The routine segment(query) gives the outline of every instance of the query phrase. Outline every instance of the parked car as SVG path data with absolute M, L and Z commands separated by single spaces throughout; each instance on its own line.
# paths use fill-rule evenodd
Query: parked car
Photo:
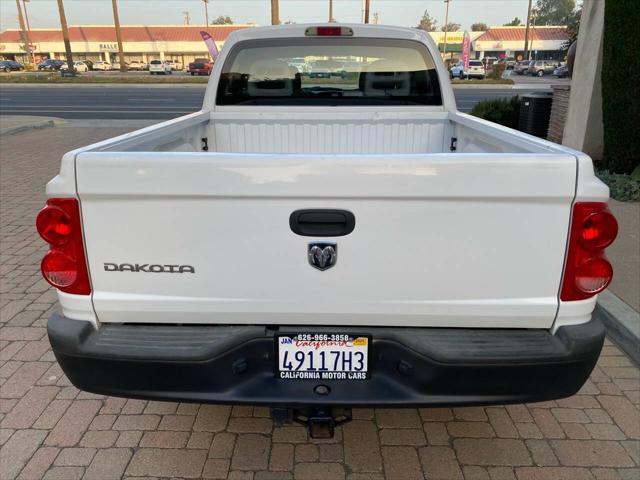
M 468 78 L 479 78 L 484 79 L 486 75 L 486 71 L 483 64 L 481 60 L 470 60 L 468 70 L 464 71 L 464 64 L 461 60 L 453 66 L 450 70 L 450 79 L 457 78 L 463 79 Z
M 188 67 L 188 71 L 192 76 L 197 75 L 210 75 L 214 64 L 213 62 L 206 58 L 197 58 L 193 60 L 195 61 L 189 63 Z
M 516 61 L 514 57 L 504 57 L 500 59 L 499 59 L 497 63 L 501 64 L 505 64 L 505 69 L 512 69 L 516 66 Z
M 274 406 L 278 422 L 294 418 L 308 426 L 312 438 L 332 436 L 336 423 L 349 421 L 351 406 L 410 406 L 527 403 L 571 396 L 580 390 L 595 366 L 605 338 L 603 324 L 592 314 L 598 295 L 612 280 L 612 268 L 604 253 L 616 236 L 617 224 L 607 205 L 610 190 L 594 174 L 592 162 L 586 154 L 460 112 L 436 43 L 425 31 L 384 25 L 291 25 L 234 30 L 229 36 L 217 60 L 220 64 L 197 112 L 65 153 L 59 173 L 47 186 L 47 204 L 36 217 L 37 230 L 49 245 L 40 267 L 45 279 L 57 289 L 61 312 L 51 315 L 46 330 L 60 368 L 75 387 L 97 394 L 173 401 Z M 353 82 L 301 81 L 286 62 L 295 51 L 296 56 L 375 59 Z M 156 59 L 150 67 L 164 69 L 165 63 Z
M 86 59 L 84 60 L 82 60 L 87 66 L 90 71 L 94 69 L 94 62 L 92 60 Z
M 335 76 L 339 77 L 344 78 L 346 77 L 346 73 L 343 67 L 343 63 L 339 62 L 335 60 L 317 60 L 312 63 L 309 72 L 309 78 L 330 78 Z
M 142 61 L 138 60 L 133 60 L 129 63 L 128 68 L 130 70 L 139 71 L 143 71 L 147 69 L 148 67 L 146 63 Z
M 174 59 L 166 59 L 165 62 L 169 65 L 170 65 L 173 71 L 180 71 L 184 68 L 183 67 L 182 63 L 178 60 Z
M 172 65 L 165 60 L 152 60 L 149 64 L 149 70 L 150 74 L 172 74 L 173 72 Z
M 4 60 L 0 61 L 0 71 L 8 72 L 13 71 L 19 71 L 24 70 L 24 65 L 19 62 L 12 60 Z
M 47 59 L 42 62 L 37 66 L 38 70 L 60 70 L 60 69 L 66 62 L 61 60 L 53 59 Z
M 95 61 L 93 65 L 93 69 L 96 70 L 104 71 L 108 71 L 112 69 L 112 66 L 110 62 L 102 61 Z
M 306 73 L 308 70 L 308 66 L 306 60 L 303 58 L 293 58 L 288 61 L 288 65 L 297 69 L 300 74 Z
M 119 60 L 118 62 L 114 62 L 111 66 L 111 70 L 114 70 L 119 71 L 120 69 L 120 65 Z M 129 63 L 127 62 L 125 62 L 125 69 L 128 70 L 129 68 Z
M 530 75 L 535 76 L 542 77 L 547 74 L 552 74 L 557 67 L 557 62 L 553 62 L 549 60 L 537 60 L 531 62 L 529 66 L 527 71 Z
M 567 65 L 562 65 L 557 68 L 554 71 L 552 75 L 559 78 L 567 78 L 569 75 L 569 70 Z
M 528 70 L 531 61 L 527 60 L 523 61 L 518 61 L 515 65 L 513 69 L 513 72 L 519 75 L 524 75 Z
M 90 69 L 84 61 L 74 61 L 74 71 L 79 72 L 86 72 Z M 68 70 L 68 66 L 66 63 L 60 67 L 61 70 Z

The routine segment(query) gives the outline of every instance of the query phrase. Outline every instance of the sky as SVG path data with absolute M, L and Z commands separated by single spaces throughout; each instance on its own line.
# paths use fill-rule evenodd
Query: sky
M 204 6 L 202 0 L 117 0 L 121 24 L 148 25 L 158 24 L 167 25 L 182 24 L 184 20 L 183 12 L 188 11 L 191 18 L 191 24 L 204 24 Z M 527 0 L 451 0 L 449 11 L 449 21 L 462 24 L 463 29 L 468 29 L 472 23 L 483 22 L 489 25 L 502 25 L 517 16 L 521 19 L 526 18 Z M 445 0 L 371 0 L 371 14 L 379 12 L 380 23 L 407 26 L 416 26 L 425 9 L 442 25 L 445 17 Z M 261 25 L 270 24 L 270 0 L 209 0 L 209 20 L 221 15 L 229 15 L 235 23 L 253 23 Z M 111 0 L 64 0 L 68 25 L 93 24 L 113 24 Z M 298 23 L 326 21 L 328 16 L 328 0 L 280 0 L 280 18 L 282 22 L 291 21 Z M 60 27 L 59 17 L 55 0 L 27 0 L 27 10 L 31 28 Z M 361 22 L 363 0 L 334 0 L 334 18 L 341 22 Z M 18 27 L 16 0 L 0 0 L 0 30 Z

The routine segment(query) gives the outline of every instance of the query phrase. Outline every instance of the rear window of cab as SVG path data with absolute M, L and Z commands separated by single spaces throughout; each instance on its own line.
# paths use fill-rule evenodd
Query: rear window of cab
M 242 41 L 233 47 L 224 63 L 218 87 L 216 104 L 221 105 L 293 105 L 325 106 L 358 105 L 442 105 L 441 92 L 434 61 L 425 45 L 416 41 L 396 39 L 314 37 L 292 38 Z

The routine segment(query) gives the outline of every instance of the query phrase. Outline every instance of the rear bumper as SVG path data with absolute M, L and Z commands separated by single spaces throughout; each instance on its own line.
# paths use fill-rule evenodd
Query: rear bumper
M 77 388 L 95 393 L 138 398 L 236 404 L 255 404 L 292 407 L 316 405 L 357 406 L 399 406 L 485 404 L 540 401 L 570 396 L 580 389 L 593 369 L 601 350 L 604 338 L 604 328 L 597 319 L 581 325 L 561 327 L 554 335 L 542 330 L 409 328 L 317 327 L 280 327 L 279 332 L 328 332 L 372 335 L 370 377 L 367 381 L 287 380 L 276 378 L 274 354 L 276 330 L 262 326 L 186 326 L 104 325 L 96 331 L 89 322 L 72 320 L 54 314 L 48 322 L 48 333 L 56 358 L 67 376 Z M 321 397 L 313 389 L 320 384 L 328 386 L 330 393 Z

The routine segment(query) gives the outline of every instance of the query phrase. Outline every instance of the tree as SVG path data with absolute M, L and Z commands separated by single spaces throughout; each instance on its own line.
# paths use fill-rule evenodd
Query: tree
M 234 23 L 230 16 L 220 15 L 210 23 L 213 25 L 223 25 L 232 24 Z
M 449 22 L 449 23 L 441 28 L 442 31 L 452 32 L 456 32 L 460 30 L 461 26 L 461 24 L 452 22 Z
M 507 23 L 503 24 L 503 26 L 519 26 L 523 25 L 523 22 L 516 16 L 512 21 Z
M 582 5 L 576 11 L 572 13 L 566 25 L 567 27 L 568 40 L 562 45 L 562 50 L 568 50 L 573 43 L 577 41 L 579 28 L 580 28 L 580 22 L 582 14 Z
M 483 22 L 478 22 L 471 25 L 471 31 L 477 32 L 478 31 L 487 31 L 489 28 L 487 24 Z
M 457 23 L 450 22 L 445 25 L 442 26 L 442 31 L 445 32 L 456 32 L 460 29 L 460 25 L 461 24 Z
M 74 64 L 72 56 L 71 46 L 69 38 L 69 34 L 67 24 L 66 16 L 63 3 L 63 0 L 57 0 L 57 4 L 60 18 L 61 26 L 65 48 L 65 53 L 69 72 L 74 73 Z
M 120 24 L 118 11 L 117 4 L 117 0 L 112 0 L 112 6 L 114 18 L 114 23 L 118 48 L 119 69 L 122 73 L 127 71 L 126 64 L 124 58 L 123 45 Z
M 419 23 L 416 28 L 421 29 L 428 32 L 432 32 L 437 30 L 437 21 L 429 15 L 427 10 L 425 10 L 423 15 Z
M 537 0 L 535 7 L 533 9 L 532 13 L 535 18 L 535 25 L 566 25 L 570 22 L 572 17 L 575 13 L 576 4 L 576 0 Z

